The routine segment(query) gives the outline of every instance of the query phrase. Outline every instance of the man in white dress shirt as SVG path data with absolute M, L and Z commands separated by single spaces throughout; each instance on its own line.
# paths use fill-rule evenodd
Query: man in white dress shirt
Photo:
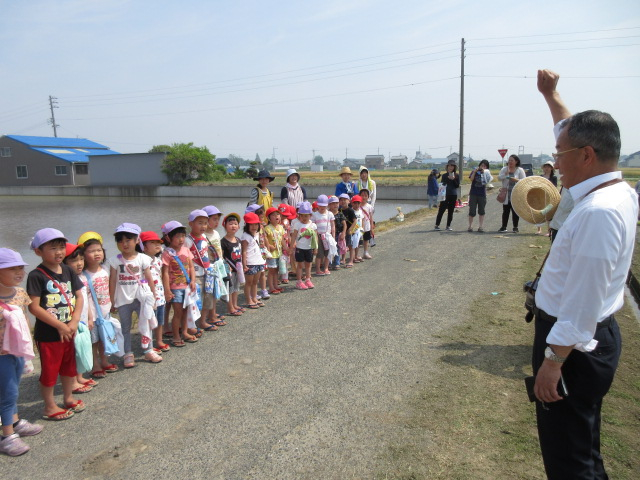
M 562 102 L 556 88 L 559 76 L 547 69 L 538 72 L 538 88 L 549 105 L 557 132 L 555 165 L 562 176 L 562 185 L 570 190 L 575 206 L 558 232 L 545 266 L 536 294 L 536 320 L 532 362 L 535 376 L 536 411 L 540 444 L 547 476 L 551 479 L 608 479 L 600 453 L 600 414 L 602 402 L 613 380 L 621 350 L 620 332 L 613 314 L 623 306 L 625 281 L 630 267 L 635 239 L 638 202 L 636 192 L 623 181 L 617 167 L 620 149 L 620 135 L 618 125 L 609 114 L 597 111 L 587 111 L 571 115 Z

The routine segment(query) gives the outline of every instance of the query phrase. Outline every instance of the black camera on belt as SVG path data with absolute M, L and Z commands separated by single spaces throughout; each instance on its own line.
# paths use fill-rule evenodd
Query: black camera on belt
M 535 295 L 537 288 L 538 282 L 540 277 L 537 276 L 533 281 L 526 282 L 523 286 L 523 290 L 526 294 L 524 306 L 527 311 L 525 316 L 525 320 L 528 324 L 533 320 L 534 316 L 535 300 Z

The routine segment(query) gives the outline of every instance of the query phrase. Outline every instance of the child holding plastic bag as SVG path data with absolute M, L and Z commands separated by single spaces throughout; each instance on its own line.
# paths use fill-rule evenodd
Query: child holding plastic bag
M 27 265 L 18 252 L 7 248 L 0 248 L 0 416 L 2 423 L 2 434 L 0 438 L 0 452 L 14 457 L 26 453 L 30 448 L 21 438 L 36 435 L 42 431 L 43 427 L 19 418 L 17 405 L 19 386 L 25 363 L 35 358 L 27 320 L 25 314 L 25 308 L 31 301 L 24 290 L 19 287 L 25 276 L 24 266 Z

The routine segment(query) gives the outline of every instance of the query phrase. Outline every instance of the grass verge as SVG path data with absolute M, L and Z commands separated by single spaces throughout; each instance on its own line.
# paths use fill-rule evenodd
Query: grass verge
M 510 268 L 499 272 L 501 285 L 497 296 L 483 295 L 476 298 L 471 307 L 467 321 L 441 335 L 426 347 L 443 351 L 437 362 L 438 374 L 421 382 L 425 387 L 403 408 L 407 409 L 402 437 L 390 439 L 388 450 L 381 454 L 383 467 L 375 477 L 379 479 L 541 479 L 545 477 L 538 445 L 534 407 L 526 397 L 523 378 L 531 372 L 530 361 L 533 326 L 524 322 L 523 294 L 520 286 L 535 275 L 549 242 L 541 238 L 531 243 L 543 246 L 539 249 L 529 248 L 524 255 L 522 245 L 508 253 Z M 623 338 L 623 354 L 612 389 L 605 399 L 603 413 L 602 451 L 610 477 L 618 479 L 634 479 L 640 470 L 637 437 L 640 425 L 640 327 L 628 304 L 617 315 Z

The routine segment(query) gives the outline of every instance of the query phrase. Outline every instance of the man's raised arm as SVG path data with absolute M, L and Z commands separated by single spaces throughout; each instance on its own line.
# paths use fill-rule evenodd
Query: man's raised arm
M 537 79 L 537 88 L 544 97 L 549 107 L 552 117 L 554 125 L 567 118 L 571 117 L 571 113 L 565 105 L 556 89 L 557 84 L 560 76 L 550 70 L 545 69 L 543 70 L 538 70 Z

